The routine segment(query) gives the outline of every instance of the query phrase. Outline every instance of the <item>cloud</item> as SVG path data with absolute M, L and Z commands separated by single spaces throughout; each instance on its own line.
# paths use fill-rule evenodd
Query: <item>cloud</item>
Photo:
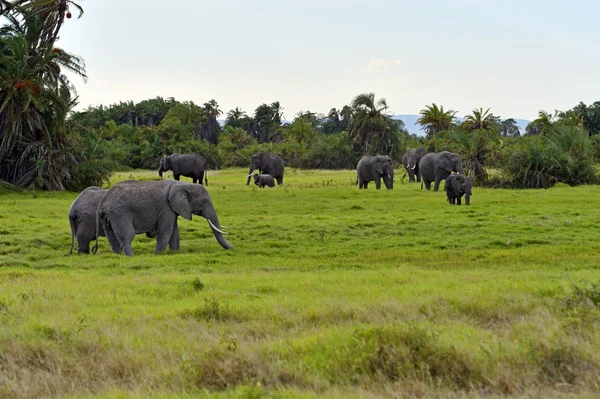
M 367 69 L 368 71 L 373 72 L 389 68 L 395 66 L 400 65 L 405 63 L 406 61 L 402 59 L 391 60 L 383 59 L 374 59 L 368 62 Z

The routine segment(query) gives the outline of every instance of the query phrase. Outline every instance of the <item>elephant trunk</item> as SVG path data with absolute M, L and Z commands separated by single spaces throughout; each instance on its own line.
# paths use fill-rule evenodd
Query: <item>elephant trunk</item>
M 163 166 L 161 165 L 159 168 L 158 173 L 161 178 L 162 178 L 164 170 Z
M 465 205 L 470 205 L 470 193 L 466 193 L 465 196 Z
M 210 227 L 216 239 L 221 246 L 225 249 L 229 249 L 233 248 L 232 245 L 227 242 L 224 237 L 224 232 L 220 229 L 222 229 L 219 224 L 218 218 L 215 215 L 215 218 L 211 220 L 211 218 L 207 218 Z

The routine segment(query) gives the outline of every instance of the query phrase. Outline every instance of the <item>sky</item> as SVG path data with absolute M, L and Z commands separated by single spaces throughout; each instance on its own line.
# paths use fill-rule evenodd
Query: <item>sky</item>
M 434 103 L 457 111 L 460 117 L 481 106 L 504 118 L 535 119 L 539 110 L 570 109 L 581 101 L 587 104 L 600 100 L 600 53 L 597 40 L 600 36 L 600 1 L 478 0 L 363 1 L 347 0 L 212 0 L 86 0 L 80 2 L 84 10 L 83 18 L 66 20 L 57 46 L 82 57 L 87 65 L 88 82 L 72 77 L 81 102 L 78 108 L 131 100 L 136 102 L 158 96 L 201 104 L 215 98 L 224 113 L 237 106 L 251 115 L 259 104 L 279 101 L 284 108 L 284 118 L 291 119 L 300 111 L 327 113 L 332 107 L 341 108 L 360 93 L 373 92 L 377 98 L 386 98 L 392 114 L 416 114 L 427 105 Z

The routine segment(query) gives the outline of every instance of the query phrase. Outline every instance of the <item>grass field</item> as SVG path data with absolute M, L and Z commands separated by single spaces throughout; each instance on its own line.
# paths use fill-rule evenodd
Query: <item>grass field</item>
M 421 191 L 418 184 L 401 184 L 399 170 L 394 190 L 357 190 L 354 171 L 287 171 L 284 186 L 264 190 L 245 185 L 246 169 L 210 172 L 208 188 L 222 224 L 228 226 L 231 252 L 220 248 L 204 219 L 180 220 L 181 251 L 154 255 L 154 241 L 140 234 L 135 238 L 133 259 L 112 254 L 103 236 L 97 256 L 68 255 L 71 239 L 67 212 L 77 193 L 0 191 L 0 398 L 79 397 L 323 397 L 342 398 L 385 397 L 598 397 L 600 392 L 600 186 L 521 191 L 474 188 L 470 207 L 447 205 L 444 192 Z M 155 179 L 156 171 L 136 171 L 116 174 L 111 183 L 130 178 Z

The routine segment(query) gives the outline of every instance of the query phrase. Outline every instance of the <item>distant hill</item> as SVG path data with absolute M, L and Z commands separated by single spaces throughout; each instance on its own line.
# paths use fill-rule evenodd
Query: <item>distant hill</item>
M 408 132 L 412 134 L 416 134 L 420 136 L 424 136 L 424 132 L 421 130 L 421 126 L 417 122 L 421 115 L 407 114 L 403 115 L 393 115 L 391 119 L 399 120 L 403 121 Z M 519 127 L 521 134 L 525 134 L 525 128 L 530 121 L 522 119 L 513 118 L 517 123 Z M 457 119 L 461 120 L 464 118 L 459 118 Z

